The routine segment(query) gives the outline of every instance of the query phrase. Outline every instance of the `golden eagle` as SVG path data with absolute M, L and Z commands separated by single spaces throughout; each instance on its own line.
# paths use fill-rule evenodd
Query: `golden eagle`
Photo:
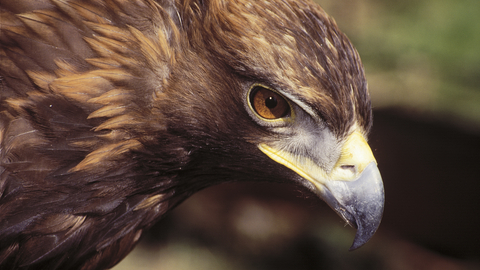
M 263 181 L 293 183 L 319 195 L 349 224 L 357 228 L 357 234 L 351 249 L 361 246 L 374 234 L 382 218 L 384 198 L 382 181 L 373 155 L 366 141 L 372 122 L 371 105 L 360 57 L 346 36 L 339 31 L 335 23 L 318 5 L 305 0 L 1 0 L 0 8 L 0 269 L 102 269 L 112 267 L 130 252 L 144 231 L 171 209 L 195 192 L 212 185 L 228 181 Z

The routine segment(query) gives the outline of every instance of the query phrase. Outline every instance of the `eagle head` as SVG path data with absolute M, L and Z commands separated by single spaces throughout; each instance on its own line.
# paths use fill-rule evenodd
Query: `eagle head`
M 371 105 L 362 64 L 358 53 L 333 20 L 317 5 L 307 0 L 228 0 L 127 1 L 115 0 L 7 0 L 0 4 L 0 214 L 0 262 L 2 269 L 108 269 L 128 254 L 144 231 L 171 209 L 198 190 L 226 181 L 265 181 L 294 184 L 319 196 L 350 225 L 358 230 L 351 249 L 356 249 L 368 241 L 378 228 L 383 213 L 384 193 L 381 177 L 367 139 L 372 123 Z

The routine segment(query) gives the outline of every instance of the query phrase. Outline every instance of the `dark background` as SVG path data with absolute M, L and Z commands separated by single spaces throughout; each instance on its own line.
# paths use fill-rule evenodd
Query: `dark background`
M 347 251 L 353 240 L 355 231 L 347 226 L 320 200 L 302 193 L 288 185 L 249 183 L 224 184 L 201 191 L 185 202 L 147 233 L 138 247 L 114 269 L 171 269 L 175 270 L 188 269 L 386 269 L 480 269 L 480 19 L 480 0 L 397 0 L 318 0 L 326 11 L 335 18 L 340 27 L 351 39 L 359 51 L 365 65 L 374 107 L 374 125 L 369 141 L 378 162 L 384 180 L 386 199 L 384 218 L 377 234 L 363 247 L 353 252 Z

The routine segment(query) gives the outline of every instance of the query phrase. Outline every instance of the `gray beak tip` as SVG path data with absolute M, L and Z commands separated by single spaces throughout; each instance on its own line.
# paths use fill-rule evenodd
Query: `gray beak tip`
M 384 203 L 384 188 L 380 173 L 375 162 L 371 162 L 364 170 L 358 178 L 352 181 L 332 181 L 326 184 L 326 188 L 321 197 L 329 204 L 329 206 L 333 209 L 348 223 L 357 228 L 357 232 L 353 243 L 349 250 L 352 251 L 364 245 L 373 235 L 377 230 L 380 224 L 383 215 Z

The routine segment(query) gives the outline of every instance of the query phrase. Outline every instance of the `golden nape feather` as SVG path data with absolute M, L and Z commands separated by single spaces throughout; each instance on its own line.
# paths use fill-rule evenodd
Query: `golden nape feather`
M 307 0 L 266 1 L 224 0 L 157 0 L 3 0 L 0 7 L 0 269 L 104 269 L 112 267 L 128 254 L 144 232 L 166 213 L 195 192 L 212 185 L 230 181 L 263 181 L 292 183 L 292 187 L 318 195 L 349 224 L 358 230 L 352 249 L 365 244 L 377 230 L 383 213 L 383 186 L 376 162 L 366 141 L 372 122 L 370 99 L 360 58 L 347 38 L 319 6 Z

